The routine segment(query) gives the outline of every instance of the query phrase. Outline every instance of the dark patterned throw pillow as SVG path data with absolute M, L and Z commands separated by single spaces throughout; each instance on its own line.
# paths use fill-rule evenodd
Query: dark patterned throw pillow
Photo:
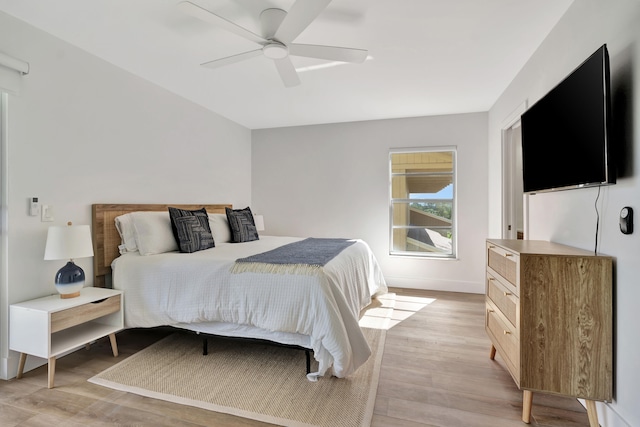
M 214 247 L 215 243 L 210 228 L 208 215 L 205 208 L 193 211 L 169 207 L 169 212 L 174 236 L 181 252 L 190 253 Z
M 226 213 L 231 231 L 232 237 L 231 241 L 235 243 L 259 240 L 259 236 L 255 225 L 253 215 L 250 208 L 248 207 L 243 209 L 235 209 L 226 208 Z

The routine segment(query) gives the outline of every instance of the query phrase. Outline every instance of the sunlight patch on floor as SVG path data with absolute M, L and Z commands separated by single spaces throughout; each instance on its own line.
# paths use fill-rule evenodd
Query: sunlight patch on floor
M 387 293 L 376 297 L 370 305 L 364 310 L 359 323 L 361 327 L 388 330 L 408 318 L 436 300 L 435 298 L 414 297 L 410 296 L 398 295 L 394 293 Z

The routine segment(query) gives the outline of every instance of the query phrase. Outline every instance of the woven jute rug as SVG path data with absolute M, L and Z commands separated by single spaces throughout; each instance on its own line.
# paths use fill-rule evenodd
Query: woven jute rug
M 305 351 L 270 344 L 220 338 L 209 338 L 209 355 L 202 355 L 202 337 L 186 332 L 176 332 L 93 377 L 88 381 L 107 387 L 149 397 L 202 408 L 285 426 L 327 426 L 336 427 L 369 426 L 372 417 L 385 338 L 385 330 L 362 328 L 373 352 L 369 360 L 348 378 L 321 377 L 318 382 L 310 382 L 306 377 Z

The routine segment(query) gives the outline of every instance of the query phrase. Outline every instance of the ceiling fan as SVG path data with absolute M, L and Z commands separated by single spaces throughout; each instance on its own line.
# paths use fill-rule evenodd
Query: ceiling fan
M 354 63 L 363 63 L 367 56 L 367 50 L 341 47 L 291 43 L 295 38 L 310 25 L 317 16 L 327 7 L 331 0 L 297 0 L 291 7 L 288 12 L 275 8 L 270 8 L 263 11 L 260 16 L 261 28 L 261 34 L 257 34 L 195 4 L 189 1 L 178 2 L 178 8 L 187 14 L 217 26 L 256 43 L 262 47 L 257 49 L 203 63 L 203 67 L 214 68 L 231 64 L 262 55 L 273 60 L 276 68 L 285 86 L 290 87 L 300 84 L 300 80 L 291 60 L 290 56 L 300 56 L 335 61 Z

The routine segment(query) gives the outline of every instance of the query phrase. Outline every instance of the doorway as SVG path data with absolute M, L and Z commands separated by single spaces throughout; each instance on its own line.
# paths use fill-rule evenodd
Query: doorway
M 502 128 L 502 204 L 503 208 L 502 223 L 502 239 L 523 239 L 527 238 L 526 204 L 528 199 L 523 191 L 522 168 L 522 145 L 520 116 L 526 109 L 526 103 L 522 103 L 509 117 Z
M 7 169 L 6 164 L 7 142 L 6 138 L 7 134 L 7 129 L 6 127 L 8 95 L 0 89 L 0 379 L 4 380 L 8 379 L 8 372 L 7 364 L 9 352 L 8 347 L 8 309 L 9 305 L 8 300 L 7 259 L 8 258 L 7 251 L 7 203 L 6 199 L 7 195 L 6 187 L 7 183 Z

